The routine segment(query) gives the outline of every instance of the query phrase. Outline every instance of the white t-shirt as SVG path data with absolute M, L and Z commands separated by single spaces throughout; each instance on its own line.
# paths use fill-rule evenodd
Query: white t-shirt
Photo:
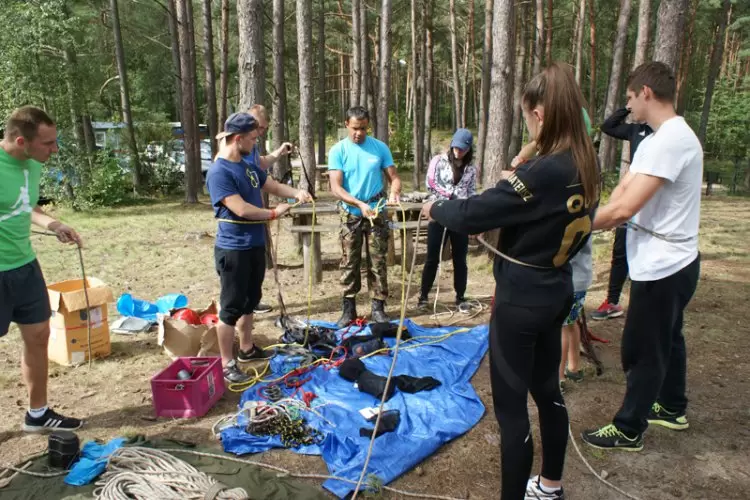
M 665 236 L 671 240 L 689 240 L 677 242 L 666 241 L 643 230 L 628 228 L 626 244 L 630 278 L 635 281 L 655 281 L 671 276 L 691 263 L 698 256 L 698 238 L 703 167 L 703 151 L 698 138 L 682 117 L 677 116 L 664 122 L 658 130 L 643 140 L 636 151 L 630 170 L 634 174 L 641 173 L 666 179 L 665 183 L 631 220 L 637 224 L 655 233 Z

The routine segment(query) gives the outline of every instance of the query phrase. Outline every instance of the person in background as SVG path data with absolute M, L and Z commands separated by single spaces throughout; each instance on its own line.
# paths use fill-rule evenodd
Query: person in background
M 588 241 L 571 260 L 572 274 L 574 294 L 572 307 L 562 326 L 562 356 L 559 371 L 559 377 L 562 392 L 565 381 L 579 382 L 583 380 L 584 373 L 580 366 L 581 332 L 577 320 L 583 312 L 586 295 L 593 278 L 592 241 L 590 237 Z
M 353 106 L 347 112 L 345 125 L 348 131 L 348 137 L 338 142 L 330 151 L 328 168 L 331 191 L 340 200 L 342 229 L 340 235 L 343 255 L 342 260 L 343 312 L 337 323 L 340 329 L 349 325 L 357 318 L 356 297 L 361 288 L 362 248 L 366 238 L 372 267 L 367 271 L 374 275 L 372 295 L 371 318 L 372 322 L 389 322 L 384 306 L 388 295 L 386 258 L 390 233 L 387 224 L 383 202 L 398 204 L 401 191 L 401 182 L 396 170 L 390 150 L 386 144 L 368 135 L 369 113 L 363 106 Z M 390 194 L 385 194 L 384 173 L 390 183 Z
M 48 407 L 48 347 L 51 311 L 46 283 L 30 239 L 32 224 L 54 233 L 60 242 L 81 245 L 81 239 L 75 230 L 46 214 L 38 205 L 40 179 L 44 163 L 58 150 L 56 125 L 46 112 L 36 107 L 26 106 L 13 111 L 5 126 L 5 135 L 0 145 L 0 337 L 6 335 L 12 321 L 18 325 L 23 343 L 21 363 L 22 376 L 28 391 L 29 404 L 22 427 L 25 432 L 40 432 L 78 429 L 84 424 L 81 420 L 59 414 Z
M 429 200 L 465 199 L 476 194 L 476 182 L 477 170 L 473 162 L 473 136 L 468 129 L 458 129 L 453 136 L 448 152 L 437 155 L 430 162 L 426 179 L 427 187 L 431 194 Z M 428 224 L 427 237 L 427 255 L 423 270 L 418 307 L 423 308 L 428 307 L 428 294 L 434 283 L 440 259 L 440 249 L 444 240 L 450 239 L 453 264 L 455 300 L 460 312 L 469 312 L 470 306 L 465 299 L 468 275 L 467 258 L 469 239 L 467 234 L 454 231 L 449 231 L 437 222 L 433 221 Z
M 228 383 L 243 383 L 251 378 L 238 367 L 237 361 L 244 362 L 265 358 L 264 351 L 253 342 L 254 311 L 262 296 L 262 286 L 265 275 L 265 221 L 276 219 L 288 211 L 289 205 L 281 202 L 275 209 L 263 208 L 261 191 L 284 198 L 295 198 L 304 203 L 312 200 L 309 193 L 281 184 L 267 176 L 266 172 L 244 158 L 250 154 L 257 140 L 257 122 L 251 115 L 244 113 L 234 113 L 226 120 L 223 132 L 216 136 L 222 142 L 219 151 L 207 174 L 206 183 L 218 224 L 214 255 L 216 268 L 221 284 L 219 320 L 217 331 L 224 377 Z M 233 353 L 235 329 L 240 332 L 240 347 L 236 361 Z
M 620 226 L 615 229 L 615 235 L 613 244 L 607 298 L 591 315 L 592 319 L 603 320 L 620 317 L 624 314 L 623 308 L 618 304 L 625 281 L 628 276 L 628 267 L 626 251 L 626 227 Z M 601 128 L 602 133 L 621 140 L 627 140 L 630 144 L 630 163 L 632 163 L 636 151 L 642 140 L 653 132 L 650 126 L 645 123 L 630 123 L 626 121 L 630 113 L 629 109 L 623 108 L 616 111 L 602 123 Z
M 258 139 L 251 153 L 244 160 L 251 162 L 267 173 L 271 167 L 284 156 L 288 156 L 291 152 L 293 147 L 291 143 L 285 142 L 273 152 L 266 155 L 261 155 L 260 152 L 259 142 L 264 139 L 269 127 L 269 119 L 267 111 L 263 105 L 254 104 L 248 112 L 256 120 L 257 124 Z M 272 306 L 260 302 L 255 308 L 254 312 L 260 314 L 268 313 L 272 310 Z

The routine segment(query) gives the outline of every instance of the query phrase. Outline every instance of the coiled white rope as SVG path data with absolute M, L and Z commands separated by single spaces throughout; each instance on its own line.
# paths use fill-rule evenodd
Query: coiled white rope
M 243 488 L 228 488 L 210 476 L 201 472 L 189 464 L 162 450 L 139 447 L 123 447 L 113 452 L 108 459 L 107 470 L 96 483 L 97 488 L 94 492 L 94 497 L 99 500 L 125 500 L 138 499 L 149 500 L 153 499 L 168 500 L 242 500 L 250 498 Z

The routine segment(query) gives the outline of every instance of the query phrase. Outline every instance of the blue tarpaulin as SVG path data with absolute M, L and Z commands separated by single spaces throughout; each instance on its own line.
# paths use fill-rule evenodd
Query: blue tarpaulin
M 488 325 L 471 328 L 422 328 L 408 319 L 405 324 L 413 337 L 426 337 L 402 344 L 393 375 L 432 376 L 443 384 L 430 391 L 409 394 L 398 391 L 385 404 L 384 410 L 399 410 L 401 417 L 397 429 L 376 438 L 367 473 L 376 475 L 384 484 L 390 483 L 436 451 L 439 447 L 466 432 L 479 422 L 485 409 L 470 382 L 488 347 Z M 302 387 L 306 391 L 312 391 L 318 396 L 313 405 L 324 419 L 305 411 L 308 424 L 322 432 L 325 437 L 320 445 L 303 446 L 293 451 L 301 454 L 322 455 L 331 475 L 357 481 L 365 460 L 370 438 L 360 436 L 359 428 L 374 428 L 358 411 L 364 408 L 379 406 L 379 399 L 358 390 L 355 385 L 339 376 L 338 370 L 319 367 L 308 374 L 313 378 Z M 224 451 L 240 455 L 259 452 L 282 446 L 279 437 L 249 435 L 241 420 L 238 425 L 221 432 Z M 392 360 L 392 355 L 372 356 L 364 360 L 366 367 L 375 374 L 386 376 Z M 329 479 L 323 486 L 342 499 L 354 489 L 354 484 Z M 240 407 L 247 401 L 259 399 L 257 387 L 252 387 L 241 396 Z M 458 332 L 442 341 L 429 344 L 433 339 L 452 332 Z M 409 347 L 419 343 L 428 344 L 414 348 Z M 368 328 L 359 334 L 369 334 Z M 395 339 L 387 339 L 390 346 Z

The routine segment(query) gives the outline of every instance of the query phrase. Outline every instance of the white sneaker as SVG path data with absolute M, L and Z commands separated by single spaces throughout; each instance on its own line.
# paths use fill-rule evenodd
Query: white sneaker
M 562 488 L 550 493 L 547 492 L 542 489 L 540 483 L 540 476 L 536 475 L 528 480 L 525 496 L 525 500 L 564 500 L 564 493 Z

